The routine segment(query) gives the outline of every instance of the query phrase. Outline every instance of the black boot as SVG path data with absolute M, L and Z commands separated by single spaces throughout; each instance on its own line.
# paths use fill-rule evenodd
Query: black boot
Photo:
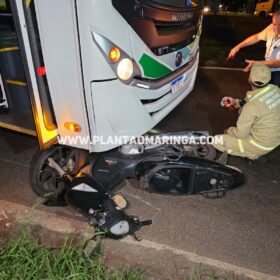
M 249 160 L 249 164 L 250 166 L 254 165 L 258 165 L 258 166 L 267 164 L 268 162 L 269 161 L 267 156 L 263 155 L 264 156 L 261 156 L 254 160 Z

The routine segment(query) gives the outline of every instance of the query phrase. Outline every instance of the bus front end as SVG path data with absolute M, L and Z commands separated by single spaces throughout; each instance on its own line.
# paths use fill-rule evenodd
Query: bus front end
M 98 65 L 102 65 L 101 69 L 95 69 L 94 62 L 91 69 L 100 77 L 91 82 L 91 92 L 94 106 L 95 126 L 95 135 L 102 136 L 106 138 L 114 136 L 139 136 L 150 130 L 180 103 L 193 90 L 197 71 L 199 56 L 199 40 L 201 32 L 202 16 L 202 8 L 197 1 L 171 0 L 136 1 L 132 0 L 115 0 L 111 1 L 92 1 L 96 6 L 95 10 L 97 14 L 93 16 L 93 24 L 91 28 L 91 36 L 92 44 L 99 49 L 99 53 L 91 59 L 87 59 L 86 74 L 91 67 L 89 61 L 99 61 Z M 104 149 L 104 145 L 94 146 L 98 151 Z M 106 73 L 106 77 L 102 77 L 100 73 Z M 109 143 L 105 149 L 111 148 Z
M 54 109 L 60 136 L 67 136 L 70 132 L 63 126 L 65 119 L 79 123 L 81 127 L 79 134 L 75 132 L 69 135 L 90 135 L 91 144 L 83 145 L 75 144 L 76 147 L 82 147 L 92 152 L 101 152 L 117 147 L 120 143 L 109 141 L 97 141 L 98 137 L 104 139 L 135 137 L 142 135 L 149 131 L 179 104 L 193 89 L 197 71 L 199 56 L 199 43 L 202 21 L 202 7 L 199 0 L 74 0 L 51 1 L 55 3 L 56 9 L 52 9 L 49 0 L 36 1 L 43 51 Z

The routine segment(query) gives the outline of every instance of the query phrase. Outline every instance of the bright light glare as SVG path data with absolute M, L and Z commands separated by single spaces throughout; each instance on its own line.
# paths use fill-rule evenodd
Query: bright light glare
M 128 58 L 123 58 L 119 63 L 117 69 L 117 73 L 120 79 L 123 80 L 128 80 L 132 77 L 133 71 L 133 62 Z
M 208 7 L 204 7 L 203 11 L 204 13 L 208 13 L 210 10 L 210 8 Z

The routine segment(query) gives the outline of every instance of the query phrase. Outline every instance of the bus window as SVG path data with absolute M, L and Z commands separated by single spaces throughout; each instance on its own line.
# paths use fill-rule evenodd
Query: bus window
M 187 0 L 151 0 L 153 1 L 163 5 L 171 6 L 175 7 L 184 8 L 189 8 L 199 6 L 201 1 L 195 0 L 193 1 L 189 0 L 185 1 Z

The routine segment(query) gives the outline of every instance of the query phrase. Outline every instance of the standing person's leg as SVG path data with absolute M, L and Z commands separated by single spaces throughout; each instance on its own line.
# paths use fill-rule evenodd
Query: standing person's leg
M 276 85 L 280 88 L 280 71 L 272 71 L 271 74 L 271 79 L 270 83 Z

